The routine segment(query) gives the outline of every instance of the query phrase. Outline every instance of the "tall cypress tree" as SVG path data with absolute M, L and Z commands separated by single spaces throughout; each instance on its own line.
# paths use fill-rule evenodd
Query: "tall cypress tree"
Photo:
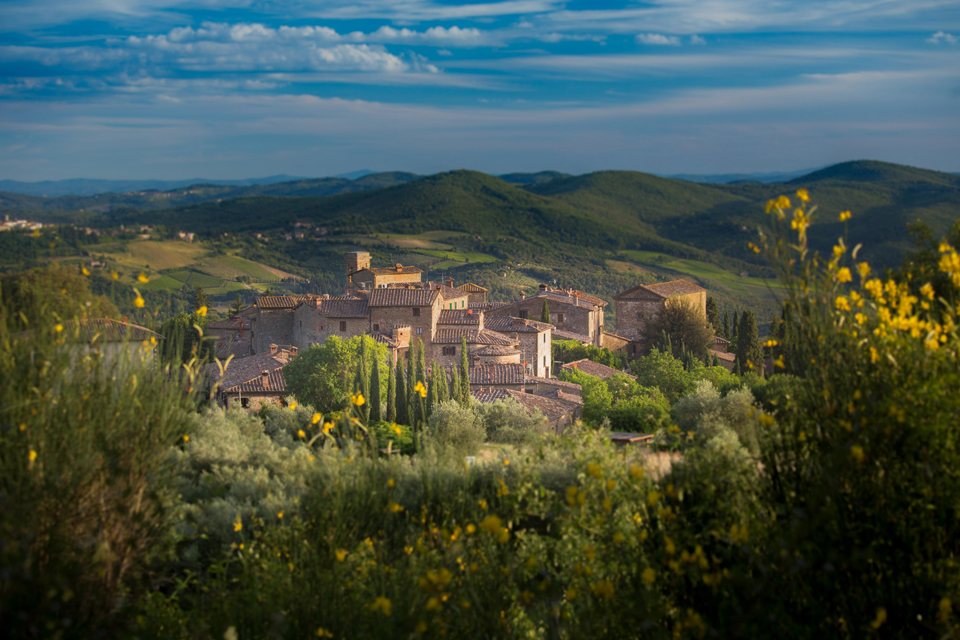
M 438 405 L 450 400 L 446 371 L 445 367 L 440 367 L 439 365 L 435 365 L 439 371 L 436 380 L 438 385 L 437 392 L 437 401 Z
M 763 354 L 762 347 L 759 341 L 757 326 L 753 313 L 748 310 L 741 315 L 738 333 L 737 359 L 741 372 L 755 371 L 762 375 L 763 369 Z
M 413 384 L 419 383 L 426 387 L 428 386 L 426 378 L 426 367 L 423 341 L 418 339 L 416 359 L 416 382 Z M 425 406 L 424 402 L 422 402 L 423 398 L 415 389 L 412 395 L 414 403 L 414 409 L 415 423 L 419 423 L 426 420 L 426 416 L 424 412 Z
M 721 322 L 719 308 L 715 300 L 709 295 L 706 300 L 706 304 L 705 308 L 707 320 L 711 325 L 715 334 L 720 330 Z
M 732 321 L 731 326 L 731 339 L 736 339 L 738 334 L 739 325 L 738 314 L 736 308 L 733 313 Z
M 415 393 L 414 388 L 416 385 L 415 368 L 416 360 L 416 345 L 414 336 L 411 334 L 407 357 L 406 388 L 407 416 L 410 421 L 409 426 L 415 426 L 416 419 L 415 402 Z
M 369 417 L 371 422 L 378 422 L 382 420 L 381 403 L 381 390 L 378 358 L 374 358 L 370 379 Z
M 462 335 L 461 346 L 461 357 L 460 388 L 459 392 L 460 396 L 460 402 L 463 407 L 469 405 L 470 395 L 469 362 L 466 337 Z
M 396 369 L 393 355 L 391 354 L 389 363 L 388 376 L 387 401 L 386 414 L 386 420 L 390 422 L 397 422 L 396 401 Z
M 540 322 L 546 323 L 550 324 L 550 312 L 547 300 L 545 298 L 543 305 L 540 318 Z
M 728 312 L 725 309 L 723 316 L 722 337 L 728 340 L 730 339 L 730 328 Z
M 438 386 L 436 380 L 436 367 L 431 367 L 430 372 L 428 375 L 429 381 L 427 385 L 427 394 L 425 406 L 425 419 L 429 419 L 437 403 L 437 397 L 436 395 Z
M 405 382 L 402 358 L 396 362 L 396 371 L 395 375 L 396 381 L 396 389 L 395 420 L 397 423 L 410 425 L 409 414 L 409 407 L 407 386 Z
M 360 379 L 360 391 L 366 401 L 361 407 L 361 411 L 365 421 L 369 422 L 370 412 L 370 382 L 367 371 L 368 364 L 367 351 L 367 337 L 364 335 L 360 335 L 360 361 L 359 365 Z
M 459 367 L 455 365 L 452 368 L 450 391 L 450 399 L 454 400 L 461 404 L 462 404 L 460 393 L 460 384 Z

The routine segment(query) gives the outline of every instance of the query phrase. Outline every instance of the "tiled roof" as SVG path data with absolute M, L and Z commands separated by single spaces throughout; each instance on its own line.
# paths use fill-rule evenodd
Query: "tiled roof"
M 719 336 L 715 336 L 715 344 L 722 345 L 729 345 L 730 341 L 726 339 Z
M 249 356 L 251 351 L 251 343 L 249 339 L 232 336 L 223 336 L 217 341 L 216 348 L 216 358 L 224 360 L 233 355 L 235 359 Z
M 545 397 L 513 390 L 481 388 L 477 390 L 471 391 L 471 395 L 482 403 L 491 403 L 504 400 L 513 399 L 523 406 L 527 412 L 532 416 L 537 410 L 550 421 L 556 420 L 572 413 L 579 408 L 578 404 L 559 399 Z
M 414 266 L 408 266 L 398 265 L 394 267 L 388 267 L 378 268 L 374 267 L 362 269 L 349 273 L 348 276 L 354 275 L 363 271 L 368 271 L 376 275 L 401 274 L 410 274 L 423 273 L 422 270 Z
M 248 381 L 255 377 L 260 375 L 263 370 L 271 371 L 285 366 L 291 354 L 284 350 L 278 350 L 277 354 L 266 353 L 233 359 L 227 366 L 226 371 L 221 379 L 217 363 L 209 363 L 204 369 L 205 373 L 214 381 L 219 380 L 221 389 L 226 389 Z
M 435 334 L 432 340 L 432 344 L 461 344 L 461 337 L 466 337 L 467 344 L 514 345 L 513 341 L 496 332 L 484 329 L 480 330 L 473 328 L 455 328 L 453 329 L 438 329 Z
M 126 340 L 140 342 L 154 338 L 159 341 L 164 339 L 162 335 L 139 325 L 106 318 L 102 319 L 79 320 L 79 325 L 72 321 L 65 324 L 64 333 L 71 340 L 78 339 L 85 342 L 91 342 L 95 337 L 100 342 L 120 342 Z
M 316 299 L 316 296 L 298 295 L 300 296 L 262 296 L 257 298 L 255 302 L 256 306 L 261 309 L 292 309 L 300 303 L 309 300 Z
M 719 360 L 730 362 L 734 362 L 736 358 L 736 354 L 712 350 L 708 350 L 709 354 L 717 356 Z
M 533 376 L 527 376 L 526 380 L 528 384 L 535 383 L 552 386 L 561 390 L 565 389 L 577 395 L 583 391 L 580 384 L 566 382 L 557 379 Z
M 244 329 L 248 329 L 250 325 L 249 321 L 245 321 L 238 317 L 234 317 L 207 324 L 207 329 L 226 329 L 239 330 L 242 324 Z
M 683 279 L 673 281 L 648 285 L 638 285 L 616 295 L 615 299 L 634 297 L 635 294 L 651 293 L 660 298 L 668 298 L 675 295 L 684 295 L 706 291 L 704 288 Z
M 551 290 L 544 292 L 540 292 L 535 296 L 525 299 L 530 300 L 531 298 L 544 299 L 550 302 L 586 308 L 593 308 L 607 306 L 606 302 L 598 298 L 584 294 L 577 296 L 569 296 L 565 293 Z
M 370 292 L 367 303 L 371 307 L 418 307 L 431 306 L 436 300 L 440 292 L 436 289 L 408 288 L 391 288 L 376 288 Z
M 506 400 L 512 397 L 510 391 L 505 389 L 493 388 L 479 388 L 481 389 L 472 390 L 471 395 L 482 403 L 491 403 L 502 400 Z
M 369 316 L 367 299 L 323 299 L 319 311 L 320 314 L 328 318 L 365 318 Z
M 281 394 L 285 393 L 285 381 L 282 370 L 283 369 L 279 368 L 268 372 L 266 384 L 265 386 L 262 374 L 258 375 L 252 379 L 228 388 L 224 389 L 224 393 L 272 393 Z
M 487 345 L 478 349 L 474 353 L 474 355 L 485 356 L 501 356 L 518 354 L 520 353 L 514 346 L 498 345 Z
M 486 310 L 493 310 L 502 308 L 507 306 L 511 303 L 501 302 L 486 302 L 484 303 L 470 303 L 470 308 Z
M 469 383 L 473 386 L 496 385 L 522 385 L 524 381 L 525 375 L 523 364 L 489 364 L 469 367 Z
M 481 313 L 475 312 L 471 309 L 445 309 L 440 312 L 438 320 L 438 325 L 479 325 L 480 321 Z
M 583 359 L 576 361 L 563 364 L 561 368 L 568 371 L 575 370 L 581 371 L 589 375 L 603 379 L 607 379 L 617 374 L 621 374 L 635 380 L 636 376 L 631 375 L 610 367 L 592 361 L 588 359 Z
M 487 292 L 488 290 L 478 285 L 469 282 L 461 285 L 456 288 L 462 291 L 470 293 Z
M 484 327 L 491 330 L 503 333 L 537 333 L 552 329 L 553 325 L 532 320 L 519 318 L 508 316 L 493 316 L 484 318 Z
M 633 341 L 630 338 L 620 335 L 608 331 L 604 331 L 603 333 L 612 337 L 615 338 L 629 342 Z
M 592 341 L 590 337 L 585 335 L 558 329 L 555 328 L 552 333 L 553 339 L 568 340 L 572 340 L 580 342 L 584 344 L 592 344 Z
M 384 344 L 392 348 L 398 348 L 398 343 L 391 338 L 382 333 L 378 332 L 373 332 L 368 334 L 375 342 L 379 343 Z

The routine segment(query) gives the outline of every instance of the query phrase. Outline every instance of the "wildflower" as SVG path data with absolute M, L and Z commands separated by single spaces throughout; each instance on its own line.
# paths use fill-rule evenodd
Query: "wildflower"
M 311 424 L 315 425 L 319 423 L 322 419 L 322 415 L 320 413 L 316 413 L 312 416 L 311 420 Z
M 414 390 L 418 392 L 421 398 L 425 398 L 427 394 L 427 388 L 423 385 L 422 381 L 418 381 L 414 388 Z
M 790 208 L 791 204 L 788 197 L 784 195 L 780 195 L 777 199 L 776 206 L 782 209 Z
M 588 474 L 596 478 L 600 478 L 602 474 L 602 470 L 600 466 L 592 462 L 587 464 L 587 470 Z
M 392 603 L 389 599 L 381 596 L 376 598 L 374 602 L 370 607 L 371 611 L 380 611 L 385 616 L 389 617 L 391 614 Z
M 933 300 L 935 296 L 935 291 L 930 283 L 927 283 L 922 286 L 920 290 L 921 294 L 928 298 L 929 300 Z
M 858 463 L 862 463 L 865 460 L 866 456 L 862 447 L 858 445 L 852 445 L 851 448 L 851 455 Z
M 603 580 L 593 586 L 593 591 L 600 596 L 607 599 L 614 599 L 614 588 L 612 583 L 608 580 Z
M 472 523 L 467 525 L 466 530 L 468 534 L 472 534 L 476 532 L 476 526 Z
M 85 267 L 81 267 L 81 271 L 84 276 L 88 276 L 90 275 L 90 271 Z
M 396 484 L 394 480 L 395 479 L 389 478 L 387 484 L 389 488 L 394 488 Z
M 61 324 L 57 324 L 54 328 L 57 333 L 62 332 L 63 328 L 63 325 Z
M 278 519 L 282 519 L 284 515 L 284 511 L 280 511 L 277 515 Z
M 506 458 L 503 462 L 504 466 L 508 466 L 510 464 L 509 460 L 506 460 Z
M 850 219 L 852 216 L 850 211 L 844 211 L 839 214 L 839 221 L 843 222 Z
M 495 515 L 489 515 L 484 520 L 479 523 L 479 528 L 484 531 L 492 535 L 496 535 L 499 534 L 502 527 L 502 520 Z
M 139 282 L 144 283 L 148 283 L 149 281 L 148 277 L 146 275 L 143 271 L 141 271 L 137 278 Z
M 319 627 L 316 633 L 317 637 L 324 638 L 334 638 L 333 633 L 329 631 L 322 627 Z
M 767 202 L 765 209 L 765 213 L 770 213 L 777 205 L 776 201 L 772 199 Z
M 643 479 L 644 475 L 644 468 L 637 465 L 631 465 L 630 469 L 630 473 L 633 478 L 639 481 Z
M 882 626 L 886 620 L 887 616 L 887 613 L 884 607 L 879 607 L 876 613 L 876 617 L 872 623 L 871 621 L 871 628 L 875 630 Z
M 748 247 L 755 253 L 759 254 L 760 252 L 760 248 L 752 242 L 748 242 Z
M 438 611 L 442 609 L 442 605 L 439 598 L 435 597 L 429 598 L 424 608 L 428 611 Z
M 154 346 L 156 346 L 158 343 L 155 336 L 151 336 L 150 340 L 150 344 Z
M 835 309 L 842 311 L 851 311 L 849 304 L 848 298 L 844 296 L 838 296 L 835 301 Z
M 837 273 L 837 278 L 838 282 L 843 283 L 849 282 L 853 279 L 850 270 L 846 267 L 842 267 Z
M 242 530 L 242 521 L 239 516 L 238 516 L 237 520 L 233 523 L 234 531 L 234 532 L 238 532 Z
M 478 504 L 482 510 L 486 510 L 488 507 L 487 503 L 485 499 L 479 499 Z
M 656 491 L 651 491 L 648 497 L 648 506 L 652 507 L 655 506 L 661 497 L 660 493 Z
M 870 355 L 871 362 L 874 363 L 878 362 L 880 359 L 877 349 L 874 347 L 870 347 L 869 351 Z
M 602 508 L 608 513 L 612 511 L 612 501 L 608 498 L 604 498 L 602 502 Z
M 334 426 L 334 422 L 325 422 L 322 430 L 324 434 L 328 434 L 332 430 Z
M 641 577 L 642 581 L 646 584 L 651 585 L 655 582 L 656 575 L 654 570 L 649 567 L 642 572 Z
M 208 309 L 206 305 L 205 305 L 196 310 L 196 314 L 200 316 L 206 316 Z
M 358 407 L 363 405 L 366 402 L 361 392 L 357 392 L 356 394 L 351 396 L 351 402 Z
M 33 463 L 36 459 L 38 455 L 36 451 L 32 449 L 31 449 L 28 454 L 28 458 L 30 463 Z
M 404 507 L 394 502 L 390 502 L 388 506 L 389 509 L 391 513 L 397 513 L 404 510 Z
M 190 438 L 190 436 L 188 435 L 184 435 L 183 438 L 184 442 L 189 442 Z
M 762 346 L 765 347 L 774 347 L 778 345 L 779 344 L 777 340 L 773 339 L 768 339 L 768 340 L 764 342 Z
M 336 549 L 335 554 L 336 560 L 339 562 L 343 562 L 345 559 L 348 553 L 346 550 L 340 549 Z
M 871 272 L 869 264 L 866 262 L 861 262 L 856 265 L 856 268 L 861 279 L 865 279 L 869 276 Z
M 804 202 L 809 202 L 808 190 L 800 188 L 796 193 L 797 197 Z
M 118 280 L 119 278 L 119 274 L 115 271 L 111 271 L 111 276 L 113 280 Z
M 139 308 L 143 308 L 145 303 L 144 299 L 142 297 L 138 291 L 135 288 L 134 290 L 137 295 L 133 303 L 135 307 Z
M 772 426 L 775 422 L 774 417 L 768 414 L 761 414 L 758 419 L 760 423 L 764 426 L 768 427 Z
M 298 436 L 301 438 L 305 438 L 305 432 L 301 429 L 299 430 L 298 431 Z
M 665 536 L 664 538 L 665 546 L 665 550 L 668 555 L 673 555 L 676 550 L 675 544 L 670 537 Z
M 616 485 L 616 480 L 612 479 L 609 479 L 606 484 L 606 487 L 607 491 L 613 491 Z
M 39 229 L 34 229 L 33 234 L 32 232 L 33 237 L 38 238 L 41 236 Z

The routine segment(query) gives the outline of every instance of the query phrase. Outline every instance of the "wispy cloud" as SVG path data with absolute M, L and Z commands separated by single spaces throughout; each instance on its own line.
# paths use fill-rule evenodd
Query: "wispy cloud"
M 935 44 L 943 43 L 954 44 L 960 40 L 957 36 L 942 31 L 938 31 L 928 38 L 926 40 L 927 42 Z
M 679 37 L 655 33 L 643 33 L 637 35 L 635 39 L 637 43 L 649 45 L 666 45 L 677 46 L 681 45 Z

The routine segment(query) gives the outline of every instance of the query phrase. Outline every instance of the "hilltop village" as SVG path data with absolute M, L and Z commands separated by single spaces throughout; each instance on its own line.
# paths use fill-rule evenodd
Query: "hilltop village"
M 530 410 L 541 410 L 558 429 L 579 418 L 582 405 L 579 386 L 557 380 L 553 355 L 553 340 L 568 340 L 636 357 L 649 349 L 642 335 L 643 324 L 657 315 L 669 299 L 684 299 L 705 314 L 706 289 L 684 280 L 635 286 L 615 296 L 616 329 L 608 331 L 603 317 L 607 302 L 585 292 L 540 284 L 535 294 L 506 302 L 487 301 L 487 289 L 469 282 L 456 285 L 451 277 L 442 282 L 424 281 L 421 268 L 401 265 L 374 267 L 367 252 L 352 252 L 345 255 L 346 284 L 342 295 L 261 296 L 252 306 L 232 318 L 210 324 L 207 330 L 218 339 L 217 358 L 234 357 L 219 385 L 218 400 L 224 405 L 257 409 L 264 404 L 282 404 L 286 389 L 282 368 L 298 353 L 333 336 L 345 339 L 365 335 L 386 346 L 395 361 L 407 360 L 411 346 L 421 340 L 429 367 L 444 367 L 448 372 L 460 362 L 466 345 L 471 393 L 481 402 L 513 397 Z M 733 355 L 725 352 L 727 341 L 718 337 L 713 354 L 731 370 Z M 584 362 L 589 374 L 604 378 L 622 372 L 596 363 Z

